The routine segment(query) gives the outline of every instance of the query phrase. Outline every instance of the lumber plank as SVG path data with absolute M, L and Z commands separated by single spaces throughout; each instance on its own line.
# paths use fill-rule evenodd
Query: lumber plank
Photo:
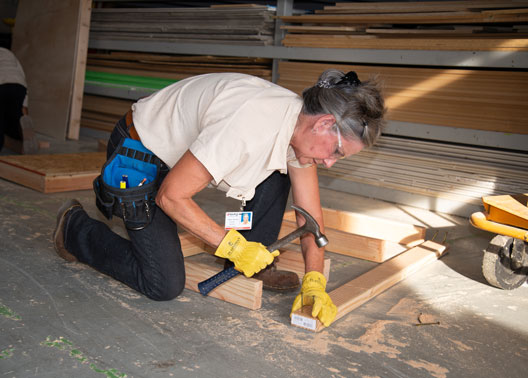
M 81 0 L 79 3 L 78 40 L 75 55 L 76 53 L 75 61 L 72 94 L 72 100 L 69 123 L 67 130 L 67 137 L 70 139 L 79 139 L 82 104 L 83 100 L 84 84 L 85 75 L 87 60 L 91 11 L 91 0 Z
M 282 16 L 278 17 L 284 22 L 297 23 L 332 24 L 364 24 L 368 25 L 375 24 L 441 24 L 462 23 L 466 24 L 475 23 L 528 22 L 528 17 L 523 14 L 503 14 L 491 15 L 468 11 L 456 11 L 454 12 L 431 12 L 409 13 L 399 13 L 393 14 L 389 13 L 369 14 L 325 14 L 290 16 Z
M 220 285 L 209 293 L 208 296 L 215 298 L 253 310 L 257 310 L 261 307 L 262 299 L 262 281 L 239 275 Z M 208 278 L 221 271 L 223 267 L 214 266 L 214 263 L 209 264 L 201 262 L 195 262 L 185 258 L 184 263 L 185 263 L 186 279 L 185 288 L 199 293 L 198 283 Z
M 382 262 L 395 255 L 402 252 L 406 248 L 395 243 L 391 243 L 387 241 L 348 233 L 329 228 L 324 230 L 329 242 L 325 247 L 326 251 L 337 253 L 344 255 L 376 262 Z M 298 227 L 296 223 L 291 221 L 283 220 L 279 235 L 279 239 L 293 231 Z M 291 243 L 299 244 L 299 240 L 295 240 Z
M 323 208 L 323 218 L 325 229 L 330 228 L 345 232 L 393 242 L 406 245 L 420 239 L 424 239 L 426 230 L 425 227 L 418 226 L 410 224 L 357 213 L 326 208 Z M 295 213 L 292 209 L 284 214 L 284 219 L 291 221 L 295 221 Z
M 117 122 L 118 119 L 125 115 L 135 101 L 107 97 L 94 95 L 85 95 L 83 101 L 83 110 L 88 110 L 99 113 L 102 113 L 114 116 L 114 122 Z
M 498 34 L 495 38 L 465 37 L 441 37 L 429 38 L 426 36 L 420 37 L 406 38 L 394 37 L 390 36 L 384 37 L 377 37 L 374 35 L 356 35 L 346 34 L 324 35 L 292 33 L 286 35 L 282 41 L 282 44 L 287 47 L 353 48 L 360 49 L 391 49 L 419 50 L 472 51 L 524 51 L 528 50 L 528 43 L 527 38 L 520 36 L 516 38 L 509 36 L 500 37 Z
M 205 252 L 206 250 L 205 242 L 188 232 L 184 231 L 185 232 L 179 232 L 178 236 L 180 240 L 182 252 L 184 257 L 188 257 Z
M 337 309 L 336 321 L 355 309 L 393 286 L 416 272 L 428 264 L 436 260 L 442 256 L 446 250 L 446 246 L 432 241 L 425 241 L 425 242 L 406 251 L 390 260 L 383 263 L 354 279 L 336 289 L 328 293 Z M 292 317 L 292 325 L 318 332 L 325 327 L 318 320 L 311 317 L 311 306 L 304 306 L 302 309 L 294 313 Z
M 0 177 L 42 192 L 47 193 L 77 190 L 91 189 L 93 180 L 96 176 L 100 174 L 101 169 L 106 160 L 106 153 L 102 152 L 87 152 L 89 153 L 67 154 L 29 155 L 12 155 L 0 156 Z
M 112 132 L 115 126 L 115 122 L 108 122 L 94 119 L 90 119 L 83 116 L 81 119 L 81 127 L 94 128 L 92 129 L 107 131 Z
M 424 240 L 426 228 L 422 227 L 364 215 L 355 213 L 323 208 L 323 219 L 325 227 L 325 233 L 329 241 L 325 249 L 332 252 L 376 262 L 383 262 L 404 251 L 406 245 L 415 244 Z M 294 211 L 289 211 L 285 213 L 279 236 L 283 237 L 297 228 Z M 291 243 L 299 244 L 299 240 L 295 240 Z

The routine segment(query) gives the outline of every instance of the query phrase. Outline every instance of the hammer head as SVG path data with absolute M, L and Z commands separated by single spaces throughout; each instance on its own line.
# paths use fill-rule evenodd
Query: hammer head
M 292 209 L 293 208 L 301 214 L 305 218 L 306 222 L 303 227 L 305 231 L 310 232 L 314 235 L 316 243 L 318 247 L 323 247 L 328 244 L 328 240 L 325 235 L 321 233 L 319 224 L 317 222 L 309 213 L 300 207 L 296 206 L 297 205 L 292 205 Z

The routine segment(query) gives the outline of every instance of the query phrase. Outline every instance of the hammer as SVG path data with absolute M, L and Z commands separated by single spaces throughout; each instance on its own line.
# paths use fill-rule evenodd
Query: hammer
M 279 240 L 267 247 L 267 251 L 272 252 L 279 249 L 297 238 L 309 232 L 314 235 L 316 244 L 318 247 L 322 247 L 328 244 L 328 240 L 325 235 L 321 233 L 319 225 L 315 219 L 305 210 L 297 206 L 293 205 L 292 206 L 295 210 L 302 214 L 306 221 L 305 224 Z M 218 286 L 241 273 L 233 267 L 229 267 L 206 280 L 199 283 L 198 288 L 201 294 L 205 296 L 212 290 Z

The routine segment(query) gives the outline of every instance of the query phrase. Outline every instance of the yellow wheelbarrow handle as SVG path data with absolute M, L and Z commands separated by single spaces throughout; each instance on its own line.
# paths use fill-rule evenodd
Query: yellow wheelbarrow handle
M 471 215 L 470 220 L 471 225 L 477 228 L 494 233 L 512 237 L 528 242 L 528 231 L 523 229 L 487 220 L 485 213 L 481 212 L 476 212 Z

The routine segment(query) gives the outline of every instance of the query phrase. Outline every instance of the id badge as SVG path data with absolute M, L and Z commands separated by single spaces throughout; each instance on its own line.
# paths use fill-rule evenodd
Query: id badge
M 225 229 L 227 230 L 231 229 L 240 230 L 250 230 L 252 227 L 253 211 L 240 211 L 238 212 L 226 212 L 225 221 Z

